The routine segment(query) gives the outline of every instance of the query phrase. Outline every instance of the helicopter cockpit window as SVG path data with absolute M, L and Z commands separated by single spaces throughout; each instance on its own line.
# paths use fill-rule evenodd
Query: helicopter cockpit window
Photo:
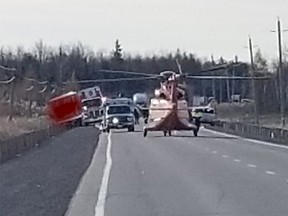
M 163 99 L 166 99 L 166 95 L 163 93 L 161 93 L 159 97 L 159 98 Z

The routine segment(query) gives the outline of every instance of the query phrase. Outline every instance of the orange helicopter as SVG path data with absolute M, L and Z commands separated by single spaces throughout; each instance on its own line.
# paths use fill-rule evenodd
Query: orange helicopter
M 149 125 L 143 128 L 143 136 L 146 137 L 149 131 L 163 131 L 165 137 L 167 135 L 171 136 L 173 130 L 192 130 L 195 136 L 197 137 L 200 126 L 200 119 L 196 117 L 194 123 L 191 122 L 192 118 L 191 113 L 186 100 L 185 99 L 185 84 L 179 83 L 180 75 L 174 72 L 170 71 L 166 71 L 159 74 L 167 78 L 161 85 L 160 89 L 155 89 L 155 98 L 152 98 L 150 102 L 148 124 Z

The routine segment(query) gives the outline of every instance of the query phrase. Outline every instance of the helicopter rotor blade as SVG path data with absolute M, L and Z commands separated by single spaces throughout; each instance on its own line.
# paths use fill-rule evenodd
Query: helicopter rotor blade
M 178 60 L 179 59 L 176 59 L 176 63 L 180 74 L 183 74 L 182 68 Z
M 200 69 L 199 73 L 204 73 L 216 71 L 220 70 L 224 70 L 232 67 L 237 67 L 241 65 L 243 65 L 243 63 L 232 63 L 228 64 L 225 64 L 219 65 L 209 69 L 201 70 Z
M 106 70 L 97 70 L 100 72 L 106 73 L 123 74 L 132 75 L 141 76 L 152 77 L 156 77 L 159 75 L 144 73 L 138 72 L 126 71 L 122 71 Z
M 148 80 L 146 81 L 150 80 L 154 80 L 158 78 L 156 77 L 140 77 L 138 78 L 126 78 L 106 79 L 90 80 L 82 80 L 74 82 L 73 83 L 81 84 L 90 83 L 102 83 L 113 82 L 130 81 L 135 81 Z M 68 84 L 72 82 L 64 82 L 64 84 Z
M 186 78 L 190 79 L 207 80 L 213 79 L 224 80 L 253 80 L 251 79 L 258 80 L 267 80 L 273 78 L 271 77 L 252 77 L 236 76 L 233 77 L 232 75 L 231 77 L 227 76 L 187 76 Z
M 200 70 L 199 73 L 211 72 L 225 69 L 227 68 L 227 65 L 223 66 L 221 66 L 210 68 L 211 69 Z

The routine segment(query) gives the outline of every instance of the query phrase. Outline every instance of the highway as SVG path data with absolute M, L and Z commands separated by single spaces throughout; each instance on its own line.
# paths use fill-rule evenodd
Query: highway
M 135 132 L 118 131 L 112 130 L 110 134 L 101 134 L 98 146 L 89 167 L 83 177 L 70 203 L 66 216 L 149 216 L 210 216 L 215 215 L 244 216 L 283 216 L 288 215 L 288 148 L 276 146 L 261 142 L 256 142 L 203 129 L 201 131 L 199 137 L 193 137 L 192 132 L 174 132 L 173 137 L 165 137 L 159 132 L 149 133 L 146 139 L 142 137 L 141 127 Z

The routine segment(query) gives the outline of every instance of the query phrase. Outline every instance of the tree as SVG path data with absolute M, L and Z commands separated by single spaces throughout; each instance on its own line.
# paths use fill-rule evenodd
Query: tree
M 111 69 L 114 70 L 125 70 L 124 60 L 123 58 L 121 45 L 118 39 L 117 39 L 115 43 L 115 50 L 113 50 L 112 57 L 110 61 L 111 61 Z M 116 76 L 115 78 L 117 78 Z
M 254 65 L 256 70 L 267 70 L 267 61 L 263 56 L 260 49 L 258 49 L 255 54 L 254 57 Z
M 113 60 L 117 62 L 123 62 L 122 50 L 121 45 L 118 39 L 117 39 L 115 43 L 115 50 L 113 52 Z
M 68 82 L 68 83 L 65 87 L 66 91 L 78 91 L 79 89 L 79 85 L 77 84 L 77 80 L 76 75 L 74 70 L 72 74 L 72 75 L 69 81 Z

